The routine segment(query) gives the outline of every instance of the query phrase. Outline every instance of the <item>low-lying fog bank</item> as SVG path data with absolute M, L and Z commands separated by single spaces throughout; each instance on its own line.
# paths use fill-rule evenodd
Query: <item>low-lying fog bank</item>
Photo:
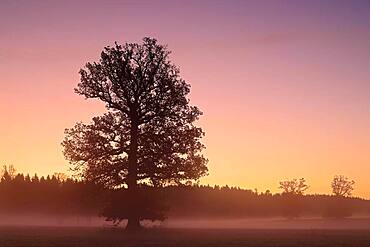
M 289 219 L 279 218 L 246 218 L 244 219 L 227 219 L 221 220 L 217 219 L 199 220 L 185 220 L 187 219 L 179 220 L 169 220 L 163 223 L 163 226 L 173 228 L 200 228 L 219 229 L 223 228 L 232 229 L 370 229 L 370 218 L 358 218 L 336 219 L 310 218 Z
M 307 218 L 292 219 L 276 218 L 254 218 L 232 219 L 168 219 L 163 222 L 155 222 L 145 221 L 141 223 L 146 227 L 165 228 L 191 228 L 214 229 L 370 229 L 370 217 L 351 217 L 353 218 L 339 219 Z M 0 226 L 44 226 L 67 227 L 114 227 L 113 223 L 106 221 L 102 217 L 70 216 L 53 216 L 31 215 L 16 216 L 2 215 L 0 218 Z M 123 222 L 118 226 L 124 226 L 127 222 Z

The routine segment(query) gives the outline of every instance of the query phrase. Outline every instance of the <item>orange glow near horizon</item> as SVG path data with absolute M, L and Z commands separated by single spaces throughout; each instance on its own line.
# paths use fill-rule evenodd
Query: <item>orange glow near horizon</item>
M 321 3 L 317 1 L 289 5 L 271 1 L 267 8 L 257 2 L 221 1 L 185 4 L 164 1 L 155 5 L 149 2 L 121 4 L 115 1 L 85 3 L 28 1 L 21 4 L 6 2 L 0 4 L 0 164 L 12 164 L 21 172 L 43 175 L 68 171 L 68 164 L 63 157 L 61 145 L 65 130 L 79 121 L 86 122 L 105 111 L 102 103 L 92 100 L 87 101 L 72 92 L 79 81 L 78 71 L 86 62 L 97 60 L 103 47 L 118 42 L 139 42 L 145 36 L 155 37 L 162 43 L 168 44 L 173 62 L 180 67 L 183 78 L 192 85 L 191 103 L 200 107 L 205 114 L 199 123 L 205 130 L 206 155 L 209 160 L 209 176 L 202 179 L 200 183 L 225 185 L 276 192 L 279 180 L 305 177 L 310 186 L 308 193 L 330 193 L 330 182 L 334 175 L 342 174 L 356 181 L 354 195 L 370 198 L 370 30 L 369 3 L 342 1 Z

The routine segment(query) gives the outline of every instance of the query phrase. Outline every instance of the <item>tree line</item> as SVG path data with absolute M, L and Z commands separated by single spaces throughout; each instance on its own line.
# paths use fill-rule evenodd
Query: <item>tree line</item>
M 182 218 L 230 218 L 253 217 L 280 217 L 293 218 L 307 216 L 316 216 L 340 218 L 354 215 L 370 215 L 370 201 L 345 195 L 334 194 L 338 191 L 345 191 L 345 187 L 338 188 L 338 182 L 353 185 L 352 181 L 338 175 L 332 181 L 333 195 L 304 195 L 304 189 L 308 187 L 304 179 L 287 181 L 283 181 L 279 184 L 283 192 L 274 194 L 269 191 L 261 192 L 236 187 L 222 186 L 213 186 L 194 184 L 172 185 L 160 187 L 155 187 L 151 185 L 141 185 L 138 190 L 140 195 L 138 200 L 141 214 L 141 219 L 162 220 L 167 217 Z M 88 217 L 103 216 L 115 223 L 119 223 L 121 219 L 126 219 L 125 208 L 130 196 L 125 188 L 107 189 L 93 183 L 81 180 L 69 178 L 62 174 L 56 174 L 44 177 L 32 176 L 16 173 L 14 168 L 4 166 L 1 173 L 0 184 L 0 215 L 46 215 L 69 216 L 84 216 Z
M 40 177 L 36 174 L 32 176 L 16 172 L 13 166 L 3 166 L 0 175 L 0 215 L 24 214 L 31 215 L 36 215 L 40 214 L 47 215 L 96 215 L 101 200 L 100 196 L 95 193 L 100 191 L 97 186 L 90 182 L 73 179 L 69 178 L 65 175 L 60 173 L 56 173 L 50 176 Z

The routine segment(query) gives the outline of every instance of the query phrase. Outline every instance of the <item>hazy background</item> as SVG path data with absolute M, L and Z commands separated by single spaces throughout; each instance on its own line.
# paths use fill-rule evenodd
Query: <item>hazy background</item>
M 330 193 L 330 180 L 336 174 L 344 174 L 356 180 L 355 195 L 370 198 L 370 54 L 370 1 L 140 1 L 34 1 L 0 0 L 0 164 L 12 164 L 21 172 L 45 174 L 68 170 L 68 165 L 62 155 L 60 143 L 64 136 L 63 130 L 78 121 L 87 121 L 105 110 L 99 102 L 87 101 L 72 92 L 79 80 L 78 70 L 87 62 L 98 59 L 101 49 L 115 41 L 139 42 L 145 36 L 155 37 L 162 43 L 169 44 L 173 62 L 181 68 L 183 78 L 192 85 L 191 101 L 206 113 L 200 123 L 206 132 L 206 154 L 209 159 L 210 175 L 200 181 L 206 184 L 226 184 L 252 188 L 277 190 L 279 180 L 294 177 L 305 177 L 310 185 L 309 193 Z

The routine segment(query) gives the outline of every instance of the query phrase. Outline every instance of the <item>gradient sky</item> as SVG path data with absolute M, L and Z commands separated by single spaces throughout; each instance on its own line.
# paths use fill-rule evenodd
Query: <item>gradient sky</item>
M 87 121 L 104 111 L 103 104 L 74 94 L 73 89 L 79 81 L 78 70 L 88 61 L 97 60 L 103 47 L 118 42 L 140 42 L 144 36 L 150 36 L 169 46 L 172 61 L 180 67 L 183 78 L 192 85 L 191 103 L 199 106 L 205 112 L 200 124 L 206 132 L 206 154 L 209 159 L 209 176 L 200 181 L 205 184 L 233 185 L 252 189 L 278 191 L 278 180 L 305 177 L 310 185 L 309 193 L 330 193 L 330 180 L 336 174 L 343 174 L 356 180 L 355 195 L 370 198 L 370 1 L 161 1 L 34 1 L 0 0 L 0 164 L 12 164 L 21 172 L 44 174 L 67 171 L 69 165 L 64 159 L 60 145 L 64 129 L 72 126 L 78 121 Z

